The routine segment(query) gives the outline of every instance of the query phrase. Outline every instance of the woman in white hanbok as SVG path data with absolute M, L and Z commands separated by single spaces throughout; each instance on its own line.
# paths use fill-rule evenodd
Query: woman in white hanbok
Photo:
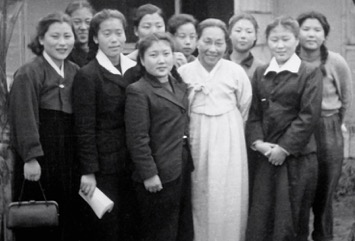
M 248 115 L 252 94 L 250 82 L 244 70 L 237 64 L 222 58 L 226 50 L 228 35 L 226 27 L 222 21 L 215 19 L 207 19 L 199 24 L 198 33 L 198 48 L 199 54 L 196 60 L 179 68 L 179 72 L 189 87 L 190 115 L 190 140 L 195 169 L 192 175 L 192 192 L 193 216 L 195 235 L 195 241 L 244 241 L 248 208 L 248 169 L 244 130 L 244 125 Z

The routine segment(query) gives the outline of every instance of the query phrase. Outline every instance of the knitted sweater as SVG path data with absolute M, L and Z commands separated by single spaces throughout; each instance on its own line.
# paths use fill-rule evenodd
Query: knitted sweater
M 352 94 L 352 83 L 351 72 L 349 67 L 345 60 L 340 54 L 330 51 L 325 65 L 326 74 L 323 78 L 323 91 L 322 112 L 322 116 L 329 116 L 339 112 L 342 121 L 351 102 Z M 319 61 L 310 62 L 306 59 L 302 59 L 312 65 L 318 65 Z

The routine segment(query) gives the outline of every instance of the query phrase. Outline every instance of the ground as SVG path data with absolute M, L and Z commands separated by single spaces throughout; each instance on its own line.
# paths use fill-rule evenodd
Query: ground
M 354 194 L 349 196 L 345 196 L 338 199 L 340 200 L 335 200 L 333 207 L 334 207 L 334 241 L 348 241 L 348 237 L 352 226 L 355 222 L 355 198 Z
M 343 170 L 342 173 L 334 200 L 333 206 L 334 210 L 334 241 L 354 241 L 355 239 L 348 239 L 350 234 L 351 228 L 355 222 L 355 159 L 352 158 L 344 160 Z

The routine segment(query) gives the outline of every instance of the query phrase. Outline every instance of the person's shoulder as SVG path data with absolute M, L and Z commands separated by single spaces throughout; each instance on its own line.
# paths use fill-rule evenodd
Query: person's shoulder
M 99 66 L 96 60 L 94 59 L 92 60 L 82 67 L 77 71 L 74 79 L 74 83 L 81 85 L 91 83 L 95 83 L 98 79 L 97 77 L 99 73 Z
M 305 61 L 301 61 L 301 64 L 299 69 L 299 73 L 301 74 L 303 73 L 307 75 L 312 73 L 316 71 L 321 71 L 319 67 L 320 66 L 315 66 Z
M 36 56 L 21 66 L 19 67 L 17 71 L 23 71 L 32 70 L 38 68 L 43 68 L 44 66 L 44 59 L 40 56 Z
M 75 72 L 79 70 L 80 69 L 79 65 L 72 61 L 68 59 L 66 59 L 65 62 L 65 68 L 69 69 L 71 71 Z
M 262 63 L 256 67 L 255 72 L 258 74 L 264 74 L 269 65 L 269 63 Z
M 28 62 L 19 67 L 16 71 L 14 75 L 16 77 L 17 77 L 25 75 L 27 76 L 32 75 L 36 75 L 40 73 L 44 72 L 45 64 L 44 59 L 40 56 L 36 56 Z
M 241 65 L 234 62 L 230 60 L 226 59 L 221 58 L 223 59 L 219 60 L 221 61 L 221 67 L 222 65 L 225 70 L 227 70 L 237 72 L 243 71 L 244 73 L 244 70 L 242 66 Z
M 92 60 L 82 67 L 80 68 L 78 72 L 81 74 L 86 75 L 91 75 L 95 72 L 98 71 L 99 64 L 98 63 L 96 60 L 97 59 L 94 59 Z
M 326 64 L 326 65 L 338 67 L 348 66 L 348 65 L 344 57 L 340 54 L 332 51 L 328 51 L 328 58 Z
M 330 51 L 328 51 L 328 59 L 333 61 L 336 60 L 344 60 L 344 57 L 340 54 L 336 52 Z
M 186 77 L 186 75 L 189 75 L 195 71 L 196 71 L 200 68 L 198 68 L 199 62 L 197 58 L 194 61 L 187 63 L 181 66 L 177 69 L 178 73 L 183 76 Z
M 322 70 L 320 67 L 307 63 L 306 61 L 302 61 L 298 73 L 299 71 L 299 83 L 302 85 L 307 85 L 307 83 L 318 82 L 318 83 L 322 82 L 323 76 Z M 312 80 L 311 82 L 309 81 Z
M 150 86 L 144 76 L 137 81 L 128 85 L 127 90 L 127 92 L 134 92 L 145 93 L 149 92 Z
M 139 80 L 142 76 L 143 71 L 141 66 L 137 64 L 136 65 L 128 69 L 124 72 L 123 77 L 127 83 L 133 83 Z
M 179 71 L 180 69 L 183 70 L 193 68 L 198 62 L 198 60 L 196 59 L 183 65 L 178 68 Z
M 253 61 L 253 65 L 257 67 L 256 68 L 260 66 L 266 65 L 264 61 L 263 61 L 258 58 L 254 57 Z

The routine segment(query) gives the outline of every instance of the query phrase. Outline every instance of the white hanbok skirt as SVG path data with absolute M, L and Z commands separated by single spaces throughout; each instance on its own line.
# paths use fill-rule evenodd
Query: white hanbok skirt
M 239 110 L 236 108 L 222 115 L 212 116 L 191 112 L 190 129 L 190 134 L 191 148 L 195 169 L 192 174 L 192 194 L 193 216 L 195 236 L 195 241 L 244 241 L 247 220 L 248 206 L 248 168 L 247 157 L 244 133 L 244 124 Z

